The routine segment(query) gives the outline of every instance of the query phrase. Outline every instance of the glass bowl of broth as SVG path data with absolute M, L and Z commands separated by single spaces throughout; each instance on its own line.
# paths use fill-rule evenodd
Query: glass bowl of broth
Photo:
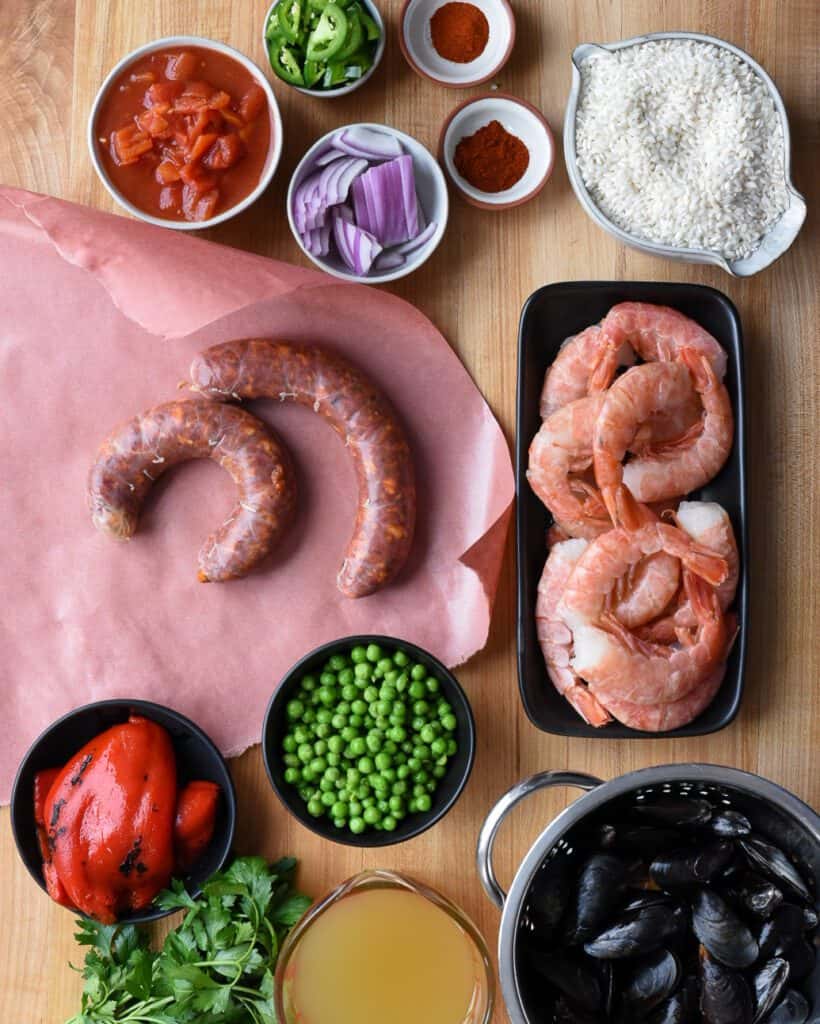
M 496 987 L 486 944 L 472 921 L 450 900 L 419 882 L 388 870 L 378 869 L 363 872 L 341 884 L 303 917 L 284 943 L 277 965 L 274 992 L 276 1017 L 283 1024 L 360 1024 L 364 1021 L 389 1021 L 395 1024 L 490 1024 Z

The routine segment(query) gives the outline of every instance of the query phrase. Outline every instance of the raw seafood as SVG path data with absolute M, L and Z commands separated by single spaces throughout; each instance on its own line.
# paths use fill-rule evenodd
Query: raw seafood
M 190 371 L 193 390 L 216 401 L 270 398 L 300 403 L 324 417 L 342 439 L 354 462 L 360 495 L 353 533 L 337 579 L 338 588 L 348 597 L 357 598 L 371 594 L 391 581 L 404 565 L 412 546 L 416 509 L 415 474 L 410 446 L 391 404 L 363 372 L 338 355 L 322 348 L 296 346 L 287 342 L 257 339 L 233 341 L 213 346 L 193 359 Z
M 150 409 L 117 428 L 101 446 L 89 475 L 87 495 L 93 523 L 100 530 L 117 539 L 128 540 L 135 534 L 142 505 L 155 480 L 170 467 L 194 458 L 210 458 L 229 472 L 238 488 L 238 500 L 225 522 L 206 541 L 199 554 L 199 579 L 204 582 L 228 580 L 244 576 L 272 550 L 292 517 L 296 498 L 296 486 L 289 455 L 266 425 L 246 411 L 199 400 L 170 402 Z
M 545 419 L 570 402 L 594 393 L 605 390 L 612 382 L 618 365 L 632 365 L 635 361 L 634 352 L 628 343 L 614 348 L 597 323 L 565 340 L 558 354 L 546 373 L 540 400 L 541 417 Z

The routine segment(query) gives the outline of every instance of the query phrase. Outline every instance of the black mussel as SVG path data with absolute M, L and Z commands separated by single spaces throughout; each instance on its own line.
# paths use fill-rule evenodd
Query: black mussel
M 795 867 L 783 851 L 769 842 L 754 836 L 749 836 L 739 840 L 740 846 L 753 867 L 776 882 L 785 884 L 806 901 L 811 899 L 809 890 L 805 882 Z
M 696 996 L 693 1002 L 685 988 L 675 993 L 662 1003 L 645 1018 L 646 1024 L 693 1024 L 701 1019 Z
M 766 958 L 783 953 L 802 940 L 803 933 L 809 930 L 803 908 L 791 903 L 784 903 L 776 911 L 770 920 L 766 921 L 761 928 L 759 939 L 760 953 L 761 957 Z
M 675 797 L 670 795 L 652 799 L 634 805 L 634 810 L 638 815 L 667 826 L 682 827 L 704 825 L 712 819 L 714 809 L 707 800 L 696 797 Z
M 781 958 L 773 958 L 765 963 L 754 975 L 753 980 L 755 1003 L 755 1010 L 754 1019 L 755 1023 L 765 1019 L 767 1015 L 779 1001 L 789 978 L 790 970 L 788 962 Z
M 629 888 L 623 894 L 626 901 L 622 909 L 624 914 L 633 912 L 649 906 L 662 905 L 670 906 L 674 905 L 675 899 L 671 894 L 658 889 L 647 889 Z
M 602 826 L 613 831 L 606 844 L 608 850 L 614 850 L 627 855 L 631 854 L 650 859 L 662 850 L 681 845 L 683 838 L 681 833 L 672 828 L 668 828 L 651 825 L 624 824 L 616 826 Z
M 567 937 L 571 943 L 586 941 L 596 935 L 607 922 L 619 905 L 627 876 L 627 866 L 620 858 L 608 853 L 596 853 L 584 863 L 578 880 L 575 906 L 572 911 Z
M 742 968 L 750 966 L 758 958 L 758 944 L 751 932 L 722 898 L 714 891 L 707 889 L 700 889 L 694 897 L 692 907 L 692 927 L 697 937 L 712 957 L 729 967 Z
M 671 909 L 668 905 L 656 904 L 641 909 L 629 915 L 584 945 L 585 951 L 592 957 L 603 959 L 620 959 L 647 954 L 661 947 L 668 938 L 675 938 L 686 928 L 688 917 L 682 907 Z
M 585 1011 L 572 1003 L 563 996 L 559 996 L 554 1005 L 552 1020 L 553 1024 L 600 1024 L 600 1017 L 594 1012 Z
M 794 990 L 788 990 L 783 999 L 774 1009 L 766 1019 L 766 1024 L 803 1024 L 807 1021 L 810 1010 L 809 1003 L 802 994 Z
M 709 822 L 709 827 L 714 833 L 723 838 L 735 838 L 747 835 L 751 832 L 752 826 L 748 819 L 742 813 L 729 809 L 716 813 Z
M 616 986 L 615 969 L 612 961 L 599 960 L 594 962 L 596 962 L 600 972 L 603 1000 L 603 1006 L 607 1019 L 611 1018 L 614 1006 Z
M 598 974 L 591 963 L 568 957 L 552 952 L 539 952 L 529 949 L 529 961 L 537 973 L 548 981 L 578 1009 L 588 1013 L 595 1013 L 601 1009 L 604 1003 L 604 996 Z
M 533 887 L 526 915 L 532 925 L 532 930 L 540 941 L 548 941 L 553 938 L 566 911 L 570 896 L 570 873 L 568 864 L 562 860 L 561 864 L 551 862 L 548 871 L 539 873 Z
M 680 849 L 661 854 L 652 861 L 649 871 L 653 881 L 662 888 L 673 888 L 708 882 L 721 870 L 727 866 L 734 856 L 734 848 L 733 843 L 722 841 L 706 846 L 702 850 Z
M 798 942 L 791 946 L 783 955 L 789 964 L 790 972 L 790 980 L 794 983 L 798 983 L 804 980 L 814 969 L 816 961 L 816 952 L 813 946 L 801 938 Z
M 813 931 L 817 926 L 820 919 L 815 909 L 811 907 L 804 907 L 803 911 L 804 931 Z
M 615 845 L 618 833 L 618 827 L 605 823 L 599 826 L 595 829 L 594 840 L 598 845 L 604 848 L 608 848 Z
M 673 952 L 661 949 L 637 963 L 628 975 L 623 978 L 619 1005 L 620 1019 L 626 1023 L 641 1019 L 672 994 L 679 986 L 682 976 L 682 971 L 680 962 Z
M 703 1021 L 707 1024 L 752 1024 L 753 1016 L 752 996 L 748 985 L 742 974 L 727 967 L 703 952 L 700 960 L 701 978 L 700 1007 Z
M 770 918 L 782 903 L 784 898 L 781 890 L 772 882 L 755 875 L 749 874 L 743 880 L 741 885 L 731 891 L 731 895 L 738 907 L 757 917 L 764 918 Z

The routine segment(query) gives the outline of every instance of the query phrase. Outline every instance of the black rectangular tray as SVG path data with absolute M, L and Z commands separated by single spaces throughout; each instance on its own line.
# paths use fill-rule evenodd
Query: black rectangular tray
M 693 284 L 638 282 L 569 282 L 546 285 L 532 294 L 522 310 L 519 333 L 516 435 L 517 550 L 518 606 L 517 637 L 520 694 L 529 719 L 540 729 L 558 735 L 607 739 L 698 736 L 724 728 L 736 717 L 741 699 L 748 624 L 748 562 L 744 380 L 741 324 L 736 309 L 726 296 L 711 288 Z M 529 444 L 540 426 L 539 400 L 545 373 L 565 339 L 601 319 L 613 305 L 625 301 L 639 301 L 671 306 L 700 323 L 721 343 L 728 355 L 726 382 L 735 415 L 735 442 L 729 458 L 719 475 L 707 486 L 689 497 L 719 502 L 731 516 L 740 552 L 740 579 L 734 607 L 739 619 L 740 631 L 729 658 L 725 679 L 714 701 L 696 720 L 677 730 L 660 734 L 640 732 L 616 722 L 597 728 L 587 725 L 555 689 L 548 677 L 536 633 L 535 612 L 537 586 L 547 555 L 546 531 L 553 519 L 529 486 L 526 477 Z

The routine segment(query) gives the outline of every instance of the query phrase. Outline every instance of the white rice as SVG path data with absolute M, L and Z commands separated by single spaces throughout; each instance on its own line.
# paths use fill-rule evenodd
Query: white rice
M 581 89 L 576 117 L 576 151 L 578 168 L 589 192 L 599 210 L 624 231 L 658 244 L 715 251 L 732 260 L 748 257 L 788 206 L 782 126 L 768 87 L 746 62 L 722 47 L 693 40 L 661 40 L 592 55 L 581 64 Z

